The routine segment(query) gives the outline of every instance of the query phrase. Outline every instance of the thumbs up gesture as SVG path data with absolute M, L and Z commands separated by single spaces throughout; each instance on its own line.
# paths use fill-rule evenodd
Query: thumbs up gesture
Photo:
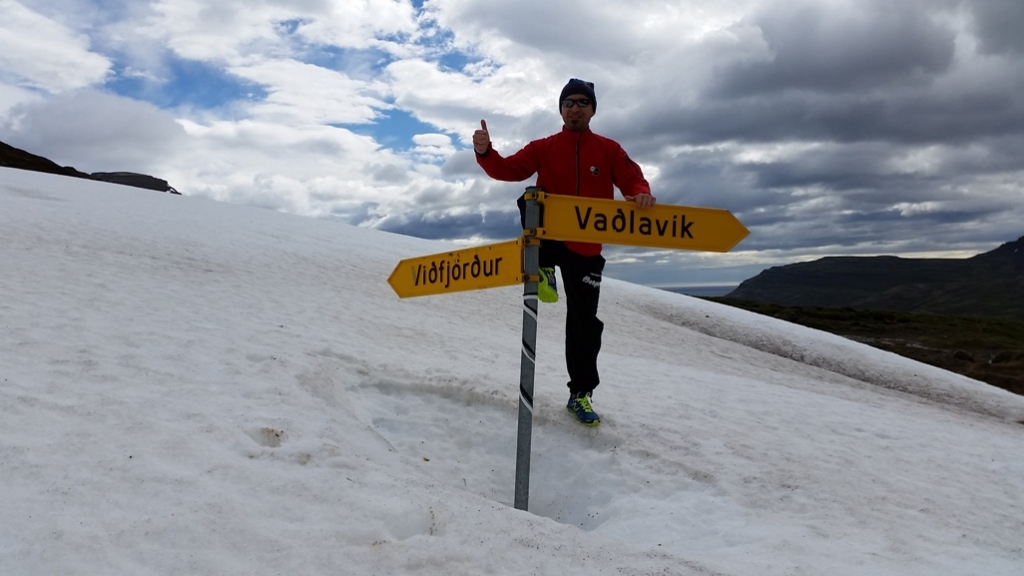
M 477 154 L 485 154 L 488 150 L 491 143 L 485 120 L 481 120 L 481 128 L 475 131 L 473 137 L 473 142 L 474 148 Z

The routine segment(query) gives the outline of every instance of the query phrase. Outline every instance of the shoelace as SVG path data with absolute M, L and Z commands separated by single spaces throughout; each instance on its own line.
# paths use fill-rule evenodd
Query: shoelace
M 583 409 L 584 411 L 589 412 L 593 412 L 589 397 L 585 396 L 584 397 L 575 399 Z

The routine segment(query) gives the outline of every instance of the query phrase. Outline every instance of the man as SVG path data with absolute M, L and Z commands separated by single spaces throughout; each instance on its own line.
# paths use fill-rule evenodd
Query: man
M 537 174 L 536 185 L 548 193 L 608 199 L 614 199 L 613 185 L 618 187 L 624 198 L 643 208 L 654 206 L 655 200 L 639 166 L 631 160 L 619 144 L 590 130 L 589 124 L 596 112 L 597 101 L 593 83 L 573 78 L 563 88 L 559 97 L 559 107 L 564 126 L 559 133 L 530 143 L 507 159 L 493 150 L 485 121 L 481 120 L 481 129 L 474 132 L 473 141 L 478 163 L 490 177 L 502 181 L 519 182 Z M 597 318 L 600 287 L 605 260 L 601 255 L 601 244 L 544 240 L 540 248 L 540 279 L 538 295 L 543 302 L 556 302 L 558 297 L 554 268 L 560 267 L 567 307 L 565 351 L 569 380 L 570 399 L 566 408 L 584 424 L 596 427 L 601 421 L 592 404 L 592 393 L 599 383 L 597 361 L 604 324 Z M 520 197 L 519 206 L 522 215 L 526 201 Z

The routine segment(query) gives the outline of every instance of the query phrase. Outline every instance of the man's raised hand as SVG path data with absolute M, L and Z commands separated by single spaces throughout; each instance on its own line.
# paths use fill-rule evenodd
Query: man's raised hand
M 473 137 L 473 142 L 474 148 L 477 154 L 485 154 L 489 148 L 491 143 L 485 120 L 481 120 L 481 129 L 475 131 Z

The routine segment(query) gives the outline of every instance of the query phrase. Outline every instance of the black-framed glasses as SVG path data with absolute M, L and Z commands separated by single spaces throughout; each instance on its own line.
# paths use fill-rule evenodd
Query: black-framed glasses
M 586 98 L 576 99 L 567 99 L 562 100 L 561 104 L 563 108 L 572 108 L 573 106 L 586 107 L 591 105 L 591 100 Z

